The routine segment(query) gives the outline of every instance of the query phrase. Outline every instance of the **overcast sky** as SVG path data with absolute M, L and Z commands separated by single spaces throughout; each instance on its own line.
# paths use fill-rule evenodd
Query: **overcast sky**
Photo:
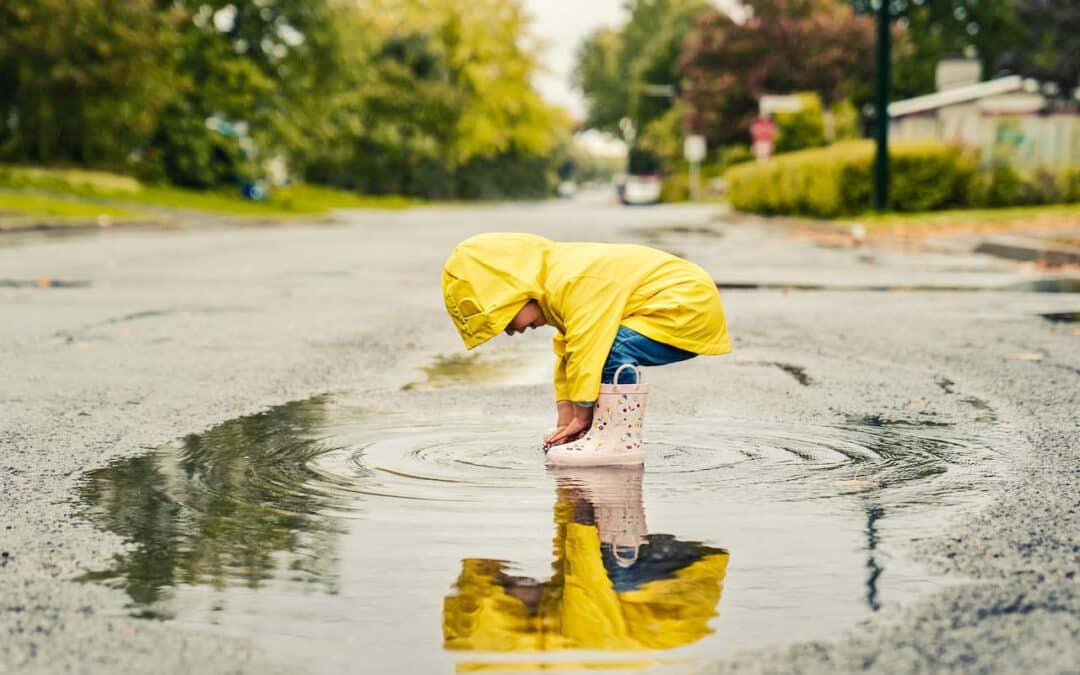
M 533 33 L 547 45 L 544 63 L 550 72 L 540 75 L 535 82 L 540 91 L 548 100 L 566 107 L 578 118 L 584 118 L 584 102 L 579 92 L 572 90 L 569 82 L 577 47 L 588 34 L 603 26 L 616 26 L 624 22 L 623 0 L 524 0 L 524 6 L 534 15 Z M 714 0 L 713 5 L 738 13 L 738 0 Z
M 533 33 L 547 45 L 545 53 L 545 65 L 550 72 L 540 75 L 535 84 L 546 98 L 569 109 L 577 117 L 584 117 L 584 103 L 579 92 L 572 91 L 569 82 L 577 47 L 587 35 L 602 26 L 616 26 L 624 20 L 623 0 L 525 0 L 524 4 L 534 16 Z

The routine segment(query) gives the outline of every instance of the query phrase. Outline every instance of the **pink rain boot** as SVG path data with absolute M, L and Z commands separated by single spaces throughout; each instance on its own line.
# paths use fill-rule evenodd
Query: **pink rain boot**
M 635 384 L 602 384 L 598 398 L 595 404 L 592 426 L 583 437 L 575 441 L 553 447 L 547 451 L 546 462 L 550 465 L 579 466 L 598 465 L 639 465 L 644 463 L 644 443 L 642 439 L 642 429 L 648 390 L 648 386 L 641 383 L 641 372 L 636 366 L 625 364 L 615 372 L 614 382 L 618 382 L 620 372 L 625 368 L 632 368 L 637 376 Z
M 595 523 L 601 544 L 609 544 L 614 561 L 621 567 L 629 567 L 636 562 L 640 548 L 647 540 L 647 529 L 642 495 L 643 465 L 614 467 L 578 466 L 553 466 L 548 469 L 560 485 L 573 489 L 592 506 Z

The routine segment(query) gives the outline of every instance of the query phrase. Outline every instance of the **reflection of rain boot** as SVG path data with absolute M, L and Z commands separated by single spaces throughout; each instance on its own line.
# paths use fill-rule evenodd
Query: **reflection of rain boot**
M 552 447 L 547 453 L 547 463 L 553 465 L 636 465 L 644 463 L 644 445 L 642 433 L 648 386 L 641 383 L 640 370 L 631 365 L 622 365 L 615 374 L 614 382 L 619 382 L 619 373 L 624 368 L 632 368 L 637 375 L 635 384 L 602 384 L 594 409 L 594 416 L 590 430 L 579 440 Z
M 551 471 L 561 485 L 575 488 L 592 506 L 593 515 L 601 544 L 609 544 L 614 561 L 621 567 L 629 567 L 637 560 L 639 549 L 647 540 L 647 530 L 642 494 L 643 465 L 619 467 L 553 467 Z

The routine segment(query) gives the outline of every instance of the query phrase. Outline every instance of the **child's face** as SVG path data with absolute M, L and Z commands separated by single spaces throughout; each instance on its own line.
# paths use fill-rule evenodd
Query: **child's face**
M 535 300 L 530 300 L 524 306 L 509 323 L 505 330 L 506 334 L 511 336 L 517 334 L 522 333 L 528 328 L 535 328 L 546 325 L 544 316 L 538 304 Z

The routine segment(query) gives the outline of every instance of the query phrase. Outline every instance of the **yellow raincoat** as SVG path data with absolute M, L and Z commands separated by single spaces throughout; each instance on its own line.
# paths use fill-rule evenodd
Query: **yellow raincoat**
M 664 344 L 702 355 L 724 354 L 731 350 L 719 293 L 709 275 L 696 265 L 656 249 L 630 244 L 559 243 L 531 234 L 493 233 L 470 237 L 455 248 L 445 263 L 442 282 L 445 304 L 468 350 L 501 333 L 527 301 L 536 299 L 548 324 L 555 327 L 555 392 L 557 400 L 592 401 L 597 398 L 604 366 L 620 324 Z

